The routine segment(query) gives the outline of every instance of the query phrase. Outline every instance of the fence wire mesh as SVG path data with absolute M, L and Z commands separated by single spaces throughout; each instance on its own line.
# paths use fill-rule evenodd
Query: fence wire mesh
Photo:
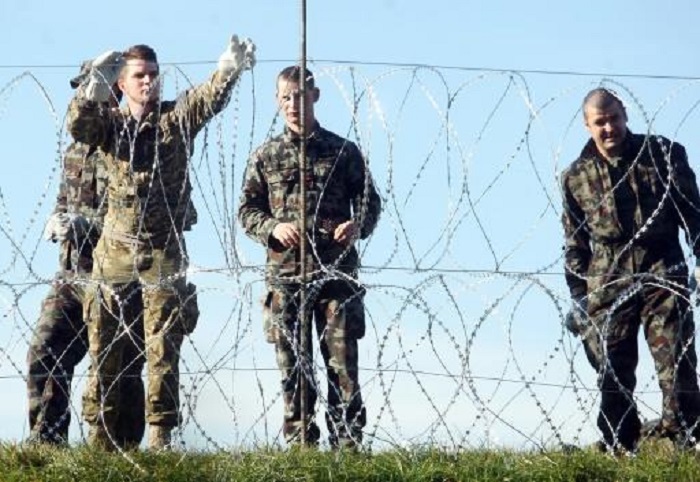
M 595 423 L 599 401 L 595 372 L 587 363 L 580 341 L 565 330 L 562 320 L 571 305 L 563 274 L 560 175 L 586 142 L 580 103 L 587 90 L 602 85 L 616 90 L 626 104 L 633 132 L 662 134 L 687 146 L 692 167 L 697 167 L 700 87 L 696 79 L 617 77 L 400 65 L 372 65 L 327 61 L 309 63 L 322 94 L 315 111 L 323 126 L 356 142 L 366 157 L 384 205 L 376 233 L 358 244 L 362 261 L 359 279 L 365 289 L 367 334 L 360 342 L 360 382 L 368 414 L 364 445 L 373 448 L 431 445 L 452 448 L 510 447 L 527 449 L 594 442 L 599 436 Z M 179 375 L 181 420 L 175 439 L 184 448 L 213 450 L 284 444 L 280 430 L 283 411 L 279 376 L 273 348 L 263 337 L 261 299 L 264 293 L 264 249 L 246 237 L 237 223 L 236 212 L 243 173 L 251 151 L 283 126 L 274 104 L 275 77 L 282 63 L 262 62 L 237 87 L 229 106 L 197 137 L 190 167 L 198 223 L 186 235 L 190 259 L 186 277 L 197 285 L 200 313 L 197 329 L 182 344 Z M 0 382 L 2 389 L 0 438 L 19 441 L 27 437 L 26 359 L 42 303 L 57 268 L 56 246 L 41 240 L 62 176 L 62 154 L 70 141 L 63 123 L 71 92 L 55 79 L 72 77 L 70 69 L 56 68 L 50 72 L 4 70 L 0 85 L 0 155 L 6 166 L 0 185 Z M 644 420 L 660 416 L 661 399 L 653 364 L 642 342 L 635 399 Z M 206 77 L 210 64 L 163 65 L 164 98 L 174 98 Z M 85 441 L 80 395 L 86 387 L 87 356 L 76 367 L 72 385 L 70 442 Z M 320 390 L 318 417 L 327 401 L 325 370 L 317 347 L 312 368 Z

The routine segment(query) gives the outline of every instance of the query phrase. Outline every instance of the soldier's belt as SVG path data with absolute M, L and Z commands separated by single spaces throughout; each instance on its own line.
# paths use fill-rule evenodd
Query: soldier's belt
M 110 206 L 114 206 L 116 208 L 131 208 L 135 206 L 154 205 L 163 205 L 170 209 L 174 210 L 177 206 L 186 202 L 186 198 L 184 198 L 178 194 L 173 196 L 165 197 L 153 194 L 146 196 L 129 196 L 118 199 L 109 199 Z M 179 193 L 179 186 L 176 191 Z
M 127 233 L 115 231 L 109 231 L 104 233 L 104 236 L 108 239 L 116 241 L 136 248 L 145 246 L 144 241 L 140 240 L 137 236 Z

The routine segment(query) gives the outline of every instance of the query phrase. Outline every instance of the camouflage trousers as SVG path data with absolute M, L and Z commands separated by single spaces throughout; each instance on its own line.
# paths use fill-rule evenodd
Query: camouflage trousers
M 306 334 L 307 352 L 304 357 L 300 356 L 301 339 L 299 285 L 277 285 L 269 288 L 264 300 L 264 322 L 267 341 L 275 343 L 277 363 L 282 375 L 282 388 L 284 404 L 283 436 L 288 443 L 293 444 L 301 442 L 302 423 L 306 428 L 306 444 L 317 445 L 321 431 L 315 421 L 316 404 L 319 392 L 318 383 L 313 372 L 313 357 L 311 320 L 315 325 L 320 349 L 326 369 L 327 386 L 326 423 L 329 433 L 329 441 L 332 447 L 355 447 L 362 442 L 362 430 L 366 423 L 366 410 L 362 400 L 358 375 L 358 339 L 364 336 L 365 327 L 363 297 L 364 292 L 344 281 L 330 281 L 308 292 L 307 298 L 309 329 Z M 300 388 L 302 377 L 306 379 L 307 388 L 305 402 L 307 419 L 302 422 Z
M 86 290 L 84 310 L 89 341 L 90 363 L 87 386 L 83 394 L 83 417 L 92 427 L 103 423 L 109 440 L 101 441 L 107 446 L 115 444 L 123 448 L 132 448 L 139 445 L 145 432 L 145 413 L 144 386 L 141 374 L 145 359 L 143 355 L 143 321 L 141 313 L 139 292 L 132 293 L 130 289 L 116 290 L 120 297 L 120 302 L 110 306 L 103 302 L 104 291 L 102 286 L 93 283 Z M 112 323 L 113 319 L 105 320 L 104 311 L 112 313 L 122 322 Z M 118 349 L 120 356 L 118 364 L 112 356 Z M 114 345 L 103 344 L 109 337 L 114 341 Z
M 148 424 L 173 427 L 179 424 L 179 357 L 184 335 L 191 332 L 197 320 L 195 286 L 180 279 L 173 282 L 153 285 L 134 282 L 119 284 L 97 284 L 88 298 L 87 308 L 89 313 L 88 333 L 91 364 L 88 385 L 83 398 L 83 411 L 85 420 L 92 425 L 103 424 L 108 434 L 119 433 L 120 425 L 125 423 L 125 415 L 136 402 L 135 398 L 140 398 L 143 413 L 144 390 L 135 393 L 123 390 L 120 381 L 125 378 L 141 379 L 142 366 L 147 362 L 147 394 L 145 398 L 145 417 Z
M 637 339 L 640 325 L 653 359 L 662 395 L 662 407 L 660 430 L 668 436 L 682 442 L 690 437 L 700 435 L 700 430 L 697 426 L 700 413 L 700 394 L 698 388 L 696 368 L 697 362 L 694 339 L 695 331 L 692 313 L 685 299 L 671 290 L 656 286 L 644 286 L 641 291 L 628 298 L 613 309 L 601 309 L 592 314 L 593 325 L 584 335 L 584 345 L 592 365 L 598 369 L 601 400 L 598 425 L 608 446 L 621 446 L 629 450 L 633 450 L 639 438 L 641 425 L 633 395 L 636 384 L 635 370 L 639 359 Z
M 28 370 L 27 383 L 29 410 L 30 439 L 38 442 L 66 443 L 71 417 L 70 397 L 72 380 L 75 367 L 84 357 L 87 351 L 88 340 L 83 319 L 83 286 L 57 277 L 42 304 L 40 316 L 35 328 L 27 356 Z

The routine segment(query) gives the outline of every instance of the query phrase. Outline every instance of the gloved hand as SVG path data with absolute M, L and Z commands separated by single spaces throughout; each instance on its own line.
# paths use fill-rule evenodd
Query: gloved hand
M 223 76 L 236 75 L 245 70 L 252 69 L 256 62 L 255 53 L 256 46 L 251 39 L 246 38 L 239 42 L 238 35 L 232 35 L 228 47 L 220 56 L 218 62 L 218 70 Z
M 87 82 L 84 89 L 85 97 L 90 100 L 97 102 L 107 102 L 112 95 L 112 87 L 117 80 L 124 63 L 123 57 L 121 52 L 113 51 L 107 51 L 93 60 Z
M 78 243 L 82 243 L 90 228 L 90 221 L 82 215 L 71 213 L 53 213 L 49 219 L 45 227 L 43 235 L 46 240 L 57 242 L 62 242 L 66 240 L 74 240 Z
M 578 336 L 582 333 L 589 324 L 589 320 L 587 310 L 587 298 L 584 296 L 577 300 L 573 300 L 571 307 L 565 318 L 565 326 L 571 333 Z

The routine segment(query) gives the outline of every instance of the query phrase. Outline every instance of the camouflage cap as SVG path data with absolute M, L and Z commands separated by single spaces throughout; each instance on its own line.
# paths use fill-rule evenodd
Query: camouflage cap
M 87 77 L 90 71 L 92 63 L 92 60 L 85 60 L 81 65 L 80 73 L 74 77 L 70 80 L 70 84 L 71 88 L 76 89 Z

